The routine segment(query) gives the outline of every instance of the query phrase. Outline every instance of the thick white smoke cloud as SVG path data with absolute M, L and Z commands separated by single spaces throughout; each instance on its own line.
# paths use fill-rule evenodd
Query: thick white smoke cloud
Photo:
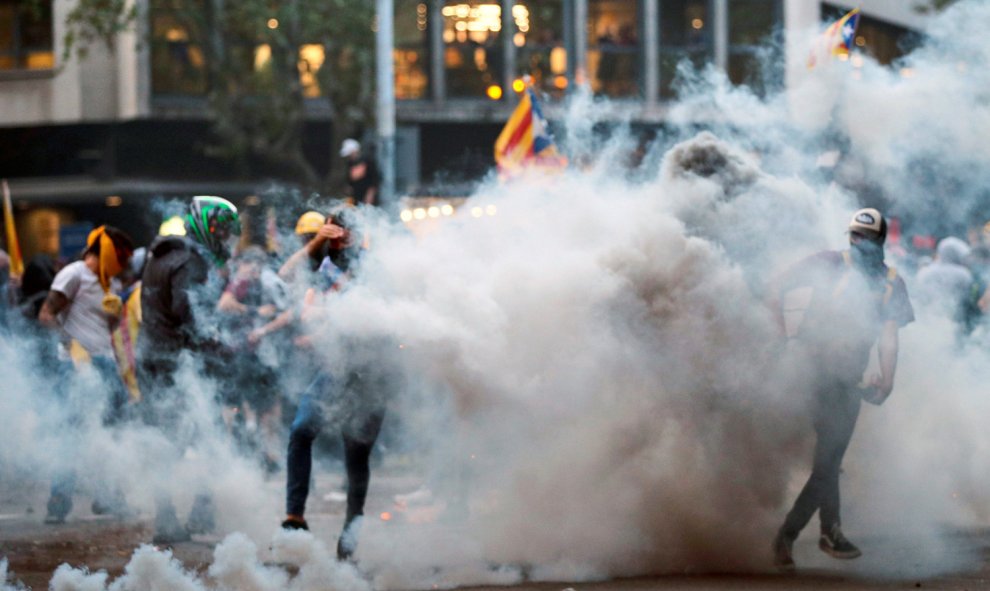
M 262 564 L 258 550 L 278 518 L 281 503 L 263 490 L 257 471 L 232 455 L 211 422 L 211 388 L 190 369 L 181 380 L 196 402 L 197 456 L 172 468 L 175 495 L 210 473 L 226 531 L 241 530 L 218 545 L 207 579 L 184 571 L 168 554 L 143 546 L 117 581 L 63 566 L 54 576 L 52 589 L 338 589 L 344 591 L 514 583 L 523 580 L 585 580 L 646 573 L 767 570 L 770 540 L 810 467 L 811 426 L 807 419 L 806 360 L 781 347 L 761 297 L 772 274 L 815 250 L 842 247 L 846 222 L 859 196 L 830 182 L 815 160 L 841 136 L 848 138 L 836 176 L 854 186 L 871 185 L 887 210 L 922 221 L 933 212 L 944 213 L 939 229 L 965 224 L 986 185 L 990 130 L 986 90 L 990 5 L 968 0 L 931 21 L 930 41 L 903 61 L 909 78 L 865 60 L 861 69 L 844 62 L 817 69 L 784 94 L 760 98 L 709 70 L 684 82 L 685 95 L 670 111 L 674 126 L 650 170 L 629 172 L 622 163 L 633 139 L 621 133 L 601 144 L 591 133 L 604 108 L 584 95 L 573 99 L 566 122 L 568 150 L 583 167 L 558 176 L 535 176 L 482 186 L 456 218 L 419 239 L 377 220 L 360 280 L 330 303 L 323 334 L 325 362 L 338 371 L 353 360 L 339 343 L 350 337 L 384 337 L 398 345 L 407 385 L 392 405 L 414 447 L 428 450 L 423 473 L 438 508 L 438 519 L 387 527 L 370 520 L 357 554 L 365 577 L 333 561 L 324 543 L 300 532 L 277 534 L 271 556 L 299 573 Z M 949 322 L 924 315 L 902 332 L 900 365 L 894 395 L 882 408 L 864 407 L 842 476 L 845 531 L 868 552 L 855 568 L 874 574 L 913 576 L 963 567 L 969 555 L 952 554 L 944 529 L 986 523 L 990 441 L 978 419 L 985 415 L 986 348 L 959 346 Z M 5 358 L 21 360 L 4 370 L 0 403 L 0 466 L 9 474 L 34 464 L 54 473 L 62 438 L 44 431 L 50 411 L 34 394 L 45 384 L 11 342 L 1 342 Z M 141 430 L 110 435 L 91 422 L 84 435 L 91 459 L 111 457 L 133 498 L 150 498 L 148 460 L 173 463 L 159 435 Z M 472 205 L 494 206 L 498 214 L 476 219 L 466 213 Z M 883 551 L 908 539 L 919 540 L 906 555 Z M 687 131 L 698 118 L 711 122 L 712 134 Z M 815 559 L 799 543 L 798 564 Z M 949 178 L 951 194 L 931 191 Z

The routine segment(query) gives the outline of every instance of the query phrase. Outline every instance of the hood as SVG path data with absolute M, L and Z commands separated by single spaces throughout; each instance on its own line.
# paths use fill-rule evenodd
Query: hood
M 941 240 L 938 244 L 936 252 L 939 261 L 949 264 L 964 265 L 966 259 L 969 255 L 970 249 L 968 245 L 960 239 L 955 237 L 948 237 Z

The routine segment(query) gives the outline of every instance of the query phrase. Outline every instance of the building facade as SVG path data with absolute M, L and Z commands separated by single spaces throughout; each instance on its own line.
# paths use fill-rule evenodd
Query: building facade
M 854 7 L 852 2 L 807 0 L 393 0 L 397 184 L 398 192 L 435 191 L 476 180 L 492 166 L 492 143 L 514 106 L 524 75 L 543 93 L 551 120 L 567 94 L 580 85 L 612 101 L 617 118 L 645 126 L 663 126 L 667 104 L 675 96 L 678 64 L 715 65 L 735 84 L 748 84 L 760 91 L 787 84 L 788 68 L 804 62 L 782 43 L 783 33 L 810 33 L 824 20 Z M 148 196 L 212 192 L 241 198 L 254 193 L 265 179 L 233 170 L 209 151 L 202 138 L 209 133 L 206 97 L 209 87 L 206 52 L 184 23 L 152 11 L 148 0 L 138 0 L 139 14 L 149 15 L 131 31 L 119 34 L 112 49 L 94 43 L 85 58 L 63 60 L 66 3 L 0 0 L 0 177 L 8 177 L 16 200 L 24 210 L 42 203 L 61 205 L 58 216 L 72 210 L 113 220 L 112 208 L 142 207 Z M 886 63 L 901 55 L 905 34 L 921 26 L 924 18 L 909 1 L 865 0 L 855 3 L 865 14 L 857 44 Z M 333 138 L 333 114 L 325 106 L 316 75 L 324 60 L 321 46 L 314 44 L 299 49 L 299 77 L 310 107 L 305 143 L 308 157 L 324 166 L 341 138 Z M 260 44 L 244 49 L 244 68 L 255 73 L 271 67 L 271 48 Z

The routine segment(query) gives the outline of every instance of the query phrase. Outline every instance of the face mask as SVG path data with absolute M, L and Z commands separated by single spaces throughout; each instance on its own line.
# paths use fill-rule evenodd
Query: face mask
M 856 267 L 869 274 L 879 274 L 883 272 L 883 266 L 884 258 L 883 245 L 866 239 L 862 239 L 850 244 L 850 253 L 853 263 Z

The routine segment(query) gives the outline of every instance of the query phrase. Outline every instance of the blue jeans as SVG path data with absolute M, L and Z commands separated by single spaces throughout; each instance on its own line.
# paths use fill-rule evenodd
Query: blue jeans
M 347 513 L 345 524 L 362 514 L 370 479 L 369 459 L 385 415 L 385 406 L 380 397 L 367 391 L 367 382 L 357 373 L 351 373 L 343 383 L 337 382 L 328 374 L 320 372 L 309 386 L 300 401 L 290 432 L 287 456 L 287 480 L 286 513 L 292 515 L 304 515 L 309 489 L 312 467 L 312 444 L 319 433 L 331 422 L 340 429 L 344 445 L 347 480 Z

